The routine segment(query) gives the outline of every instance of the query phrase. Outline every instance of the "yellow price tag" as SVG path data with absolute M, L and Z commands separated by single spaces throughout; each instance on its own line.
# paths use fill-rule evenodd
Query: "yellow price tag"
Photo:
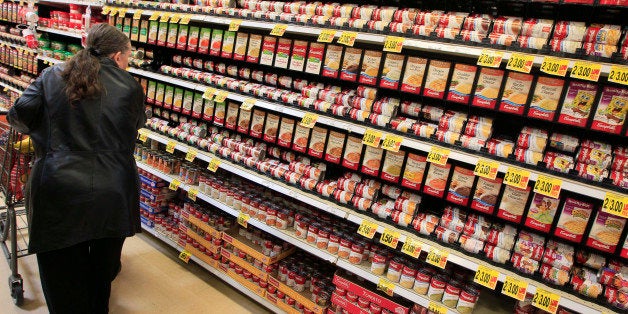
M 378 147 L 380 143 L 382 136 L 382 132 L 373 129 L 367 128 L 363 136 L 363 138 L 362 143 L 366 145 L 374 147 Z
M 401 252 L 411 256 L 414 258 L 418 258 L 420 254 L 422 247 L 422 243 L 409 237 L 407 237 L 405 242 L 401 249 Z
M 386 36 L 384 43 L 383 50 L 383 51 L 399 53 L 402 51 L 403 45 L 405 40 L 403 37 L 391 36 Z
M 539 175 L 535 183 L 534 188 L 534 192 L 554 198 L 558 198 L 561 190 L 562 182 L 560 179 L 543 175 Z
M 214 101 L 220 103 L 225 101 L 229 95 L 229 92 L 222 90 L 215 95 Z
M 612 65 L 609 73 L 608 80 L 610 82 L 626 85 L 628 85 L 628 67 L 624 66 L 614 65 Z
M 252 98 L 246 98 L 242 103 L 240 107 L 243 110 L 249 111 L 252 109 L 256 102 L 256 99 Z
M 430 301 L 428 307 L 428 311 L 429 313 L 438 314 L 447 314 L 447 309 L 445 306 L 434 301 Z
M 119 16 L 121 17 L 125 17 L 126 14 L 128 10 L 127 8 L 121 8 L 117 11 L 119 12 Z
M 433 247 L 431 247 L 428 253 L 426 260 L 426 262 L 430 264 L 438 267 L 444 269 L 447 262 L 447 258 L 449 254 L 449 252 L 445 251 L 441 251 Z
M 166 147 L 166 151 L 170 153 L 174 153 L 175 148 L 176 146 L 176 142 L 172 140 L 169 140 L 167 143 Z
M 180 259 L 186 263 L 188 263 L 191 257 L 191 253 L 185 250 L 184 250 L 178 255 L 179 259 Z
M 382 140 L 382 148 L 393 152 L 398 152 L 402 143 L 403 139 L 401 136 L 388 133 L 389 134 L 385 134 Z
M 483 50 L 479 57 L 478 58 L 477 65 L 481 66 L 488 67 L 498 68 L 501 64 L 503 54 L 502 52 L 494 51 L 486 49 L 483 49 Z
M 161 13 L 162 12 L 156 11 L 154 12 L 153 12 L 151 16 L 149 18 L 150 21 L 154 21 L 158 20 Z
M 381 235 L 380 239 L 380 243 L 381 243 L 390 247 L 396 250 L 399 239 L 400 234 L 398 231 L 390 230 L 386 228 L 385 228 L 383 233 Z
M 553 75 L 564 77 L 566 75 L 568 68 L 569 60 L 552 57 L 546 56 L 543 60 L 542 64 L 540 68 L 540 71 L 548 74 Z
M 174 191 L 178 190 L 178 189 L 181 184 L 181 182 L 177 179 L 175 179 L 171 181 L 169 185 L 169 189 Z
M 450 151 L 449 149 L 443 148 L 436 146 L 432 146 L 432 147 L 427 157 L 427 161 L 433 163 L 440 165 L 445 165 L 447 162 Z
M 272 30 L 271 29 L 270 35 L 282 37 L 285 32 L 287 29 L 288 25 L 284 24 L 275 24 L 275 25 Z
M 133 19 L 136 20 L 137 20 L 141 18 L 143 11 L 144 10 L 138 9 L 134 12 Z
M 479 265 L 478 269 L 474 277 L 474 282 L 494 290 L 496 286 L 499 273 L 495 270 L 485 266 Z
M 601 64 L 584 61 L 576 61 L 571 71 L 570 77 L 573 78 L 592 81 L 597 82 L 601 73 Z
M 318 42 L 331 43 L 333 40 L 337 31 L 336 30 L 328 29 L 323 29 L 319 35 L 318 39 L 317 40 Z
M 139 138 L 141 142 L 145 143 L 147 141 L 148 137 L 146 133 L 144 132 L 139 132 Z
M 628 218 L 628 197 L 617 194 L 610 192 L 606 192 L 602 207 L 602 211 L 608 213 L 624 218 Z
M 241 24 L 242 24 L 243 20 L 237 19 L 235 19 L 231 21 L 229 25 L 229 29 L 227 30 L 234 32 L 238 31 Z
M 532 67 L 534 63 L 534 56 L 525 54 L 517 53 L 512 53 L 507 63 L 506 69 L 519 72 L 526 73 L 530 73 Z
M 363 220 L 359 227 L 357 233 L 367 238 L 371 239 L 373 238 L 378 226 L 376 226 L 378 225 L 367 220 Z
M 526 189 L 529 179 L 530 175 L 529 171 L 513 167 L 509 167 L 506 172 L 504 178 L 503 182 L 508 185 L 522 189 Z
M 198 152 L 195 149 L 189 148 L 186 154 L 185 160 L 191 162 L 196 158 Z
M 176 13 L 173 13 L 170 19 L 171 24 L 172 23 L 177 23 L 179 22 L 181 18 L 180 14 Z
M 198 189 L 194 188 L 190 188 L 187 195 L 189 199 L 193 200 L 191 201 L 196 201 L 198 193 L 199 193 Z
M 379 290 L 392 297 L 394 295 L 394 291 L 395 285 L 391 282 L 381 277 L 377 285 L 377 290 Z
M 532 304 L 533 306 L 553 314 L 556 313 L 559 304 L 560 296 L 556 294 L 550 292 L 539 288 L 537 288 L 532 300 Z
M 101 14 L 104 15 L 108 15 L 109 11 L 110 13 L 111 8 L 108 6 L 104 6 L 101 11 Z
M 243 214 L 245 213 L 240 212 L 237 218 L 237 223 L 246 228 L 248 227 L 248 222 L 250 218 L 251 217 L 247 214 Z
M 118 14 L 118 9 L 116 8 L 111 8 L 108 14 L 108 15 L 113 17 L 114 16 L 117 14 Z
M 307 112 L 303 117 L 300 123 L 301 126 L 309 128 L 313 128 L 319 116 L 317 114 L 313 113 Z
M 190 21 L 192 17 L 193 16 L 189 14 L 185 14 L 181 16 L 180 24 L 186 25 L 189 24 Z
M 6 92 L 8 91 L 8 87 L 4 87 L 3 91 Z M 140 138 L 141 140 L 141 137 Z M 145 143 L 145 140 L 144 141 Z
M 486 160 L 482 159 L 479 159 L 475 167 L 474 172 L 475 175 L 481 177 L 487 178 L 493 181 L 496 177 L 498 172 L 499 163 L 495 161 Z
M 216 172 L 218 169 L 221 163 L 221 160 L 216 158 L 212 158 L 209 163 L 207 169 L 211 171 L 212 172 Z
M 524 301 L 528 285 L 527 281 L 520 280 L 513 277 L 507 276 L 502 289 L 502 294 L 509 296 L 516 299 L 520 301 Z
M 160 22 L 168 22 L 171 16 L 171 14 L 167 12 L 165 12 L 161 14 L 160 18 Z
M 212 100 L 216 92 L 216 89 L 212 87 L 207 87 L 209 88 L 206 88 L 202 96 L 202 98 L 209 100 Z
M 358 32 L 344 31 L 340 34 L 340 35 L 337 41 L 337 43 L 345 45 L 351 47 L 353 46 L 357 37 Z

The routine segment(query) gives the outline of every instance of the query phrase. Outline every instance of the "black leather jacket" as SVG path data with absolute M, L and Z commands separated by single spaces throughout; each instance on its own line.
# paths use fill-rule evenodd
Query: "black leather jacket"
M 29 180 L 27 197 L 30 204 L 29 219 L 29 252 L 36 253 L 68 247 L 89 240 L 108 237 L 125 237 L 140 232 L 139 205 L 139 178 L 133 155 L 137 130 L 144 125 L 146 118 L 143 108 L 144 97 L 141 86 L 129 73 L 117 67 L 114 61 L 105 57 L 101 61 L 100 79 L 104 87 L 103 95 L 97 99 L 81 101 L 74 106 L 70 106 L 64 91 L 65 83 L 61 77 L 63 63 L 44 70 L 34 83 L 27 88 L 8 113 L 8 120 L 16 130 L 30 135 L 34 143 L 36 158 Z

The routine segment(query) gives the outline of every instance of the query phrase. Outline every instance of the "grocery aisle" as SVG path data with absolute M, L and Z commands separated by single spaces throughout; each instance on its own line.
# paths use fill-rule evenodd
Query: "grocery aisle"
M 122 260 L 123 268 L 113 286 L 109 313 L 268 313 L 267 310 L 229 286 L 192 262 L 188 266 L 177 260 L 177 252 L 149 234 L 145 233 L 128 239 L 124 245 Z M 25 305 L 21 308 L 14 306 L 6 284 L 10 271 L 6 262 L 0 263 L 0 307 L 3 313 L 47 313 L 43 295 L 40 285 L 35 256 L 20 258 L 20 272 L 24 278 L 25 292 Z

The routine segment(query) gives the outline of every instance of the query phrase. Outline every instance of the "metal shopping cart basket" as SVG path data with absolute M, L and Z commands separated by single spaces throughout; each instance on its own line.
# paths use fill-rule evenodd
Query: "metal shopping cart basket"
M 11 271 L 9 279 L 9 288 L 15 304 L 19 306 L 23 303 L 23 281 L 18 269 L 17 259 L 28 254 L 28 214 L 24 197 L 26 182 L 30 171 L 33 149 L 30 139 L 26 136 L 20 134 L 4 122 L 0 122 L 0 190 L 5 203 L 0 208 L 0 244 L 9 264 Z

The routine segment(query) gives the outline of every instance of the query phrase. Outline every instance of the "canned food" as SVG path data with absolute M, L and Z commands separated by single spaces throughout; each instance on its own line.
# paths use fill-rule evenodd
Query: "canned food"
M 461 289 L 458 302 L 456 308 L 457 311 L 462 314 L 468 314 L 472 313 L 476 303 L 479 297 L 479 290 L 473 286 L 468 285 L 463 289 Z
M 388 271 L 386 276 L 388 280 L 392 281 L 390 282 L 398 283 L 401 277 L 401 273 L 404 265 L 404 261 L 403 258 L 399 257 L 394 257 L 394 258 L 390 260 L 388 267 Z
M 577 154 L 576 159 L 579 163 L 583 163 L 596 166 L 600 168 L 606 169 L 610 167 L 612 163 L 612 157 L 611 153 L 602 150 L 594 149 L 586 147 L 581 147 Z
M 448 283 L 447 284 L 444 290 L 444 293 L 441 302 L 446 306 L 450 308 L 455 308 L 458 302 L 460 293 L 461 291 L 461 285 L 458 281 L 454 280 L 453 280 Z
M 523 23 L 521 31 L 520 37 L 527 37 L 542 38 L 546 41 L 552 29 L 554 22 L 553 20 L 543 19 L 536 19 L 530 18 L 532 19 L 526 19 Z
M 515 35 L 505 34 L 503 34 L 494 32 L 490 34 L 489 33 L 488 37 L 491 44 L 496 45 L 511 46 L 514 41 L 515 41 L 516 37 Z
M 447 276 L 440 274 L 436 274 L 438 275 L 432 276 L 430 284 L 427 293 L 428 299 L 439 302 L 442 300 L 447 281 Z
M 447 229 L 441 226 L 437 226 L 435 230 L 435 233 L 438 240 L 449 244 L 453 244 L 457 241 L 460 233 L 449 229 Z
M 549 139 L 549 146 L 556 149 L 567 152 L 574 153 L 579 145 L 579 139 L 575 137 L 563 134 L 557 133 L 553 133 Z
M 516 36 L 520 33 L 522 26 L 522 19 L 517 17 L 497 17 L 493 22 L 493 33 L 512 35 Z
M 486 39 L 487 33 L 485 32 L 473 31 L 465 30 L 460 31 L 460 35 L 464 41 L 470 41 L 480 43 L 482 42 L 485 37 Z
M 579 41 L 563 40 L 552 39 L 549 43 L 549 45 L 552 51 L 557 52 L 576 53 L 577 49 L 581 48 L 582 44 L 583 43 Z
M 543 160 L 543 154 L 529 149 L 520 148 L 516 148 L 514 153 L 516 161 L 522 162 L 533 165 L 537 165 L 538 163 L 539 162 Z
M 560 40 L 567 40 L 577 42 L 581 42 L 584 38 L 586 30 L 586 25 L 584 22 L 564 21 L 558 21 L 554 27 L 553 39 Z
M 371 265 L 371 272 L 376 275 L 383 275 L 386 268 L 387 259 L 385 251 L 382 251 L 374 253 L 373 259 Z
M 404 266 L 401 273 L 399 284 L 403 287 L 407 289 L 412 289 L 415 281 L 415 279 L 417 272 L 417 268 L 414 264 L 409 263 L 405 265 Z
M 439 223 L 439 218 L 436 216 L 431 214 L 419 213 L 413 222 L 412 227 L 420 233 L 424 235 L 431 235 L 435 230 Z

